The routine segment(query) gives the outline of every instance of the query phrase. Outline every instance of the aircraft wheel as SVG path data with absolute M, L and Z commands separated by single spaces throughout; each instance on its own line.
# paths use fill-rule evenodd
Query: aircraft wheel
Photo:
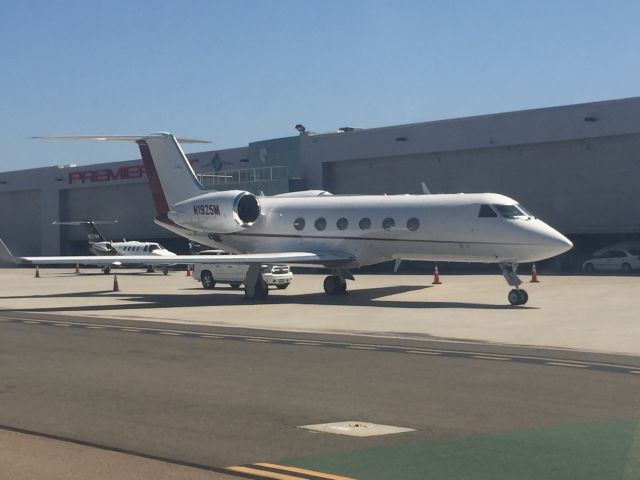
M 103 267 L 102 270 L 104 274 L 110 274 L 111 268 L 109 267 Z
M 329 276 L 325 278 L 323 286 L 326 294 L 329 295 L 335 295 L 342 294 L 346 293 L 346 282 L 343 282 L 339 276 L 333 275 L 334 276 Z
M 267 300 L 269 292 L 267 284 L 261 279 L 259 279 L 252 293 L 247 289 L 245 284 L 245 297 L 249 300 L 257 300 L 255 301 Z
M 154 273 L 154 271 L 153 267 L 149 266 L 148 268 L 147 266 L 146 273 Z
M 527 303 L 528 299 L 528 293 L 524 290 L 522 289 L 518 290 L 518 291 L 520 295 L 521 299 L 520 305 L 523 305 Z
M 231 283 L 230 286 L 233 289 L 239 289 L 241 285 L 241 283 Z
M 168 267 L 164 266 L 163 268 L 162 266 L 162 271 L 163 275 L 168 275 L 169 272 Z
M 216 283 L 210 271 L 206 270 L 201 273 L 201 282 L 203 286 L 203 288 L 208 289 L 212 289 L 214 288 Z
M 286 289 L 289 285 L 290 284 L 277 284 L 276 287 L 277 289 L 282 290 Z
M 512 305 L 520 305 L 522 300 L 522 298 L 519 292 L 519 290 L 515 289 L 513 289 L 509 292 L 508 297 L 509 303 Z

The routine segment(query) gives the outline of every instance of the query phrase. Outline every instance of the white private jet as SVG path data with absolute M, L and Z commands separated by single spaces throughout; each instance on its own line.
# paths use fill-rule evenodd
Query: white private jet
M 258 197 L 246 191 L 210 191 L 202 187 L 178 143 L 207 143 L 197 140 L 179 140 L 167 132 L 138 136 L 86 136 L 37 138 L 135 142 L 139 146 L 157 212 L 157 224 L 193 241 L 239 254 L 215 258 L 218 263 L 244 263 L 249 265 L 245 282 L 245 296 L 250 299 L 265 299 L 269 291 L 260 275 L 260 266 L 266 264 L 323 265 L 333 273 L 324 279 L 324 290 L 329 295 L 346 293 L 346 279 L 354 280 L 349 269 L 393 260 L 454 261 L 498 264 L 511 290 L 507 298 L 512 305 L 524 305 L 529 298 L 515 272 L 518 264 L 538 261 L 558 255 L 570 249 L 573 245 L 566 237 L 529 213 L 513 199 L 494 193 L 469 194 L 379 195 L 335 195 L 322 191 L 310 191 Z M 113 261 L 114 257 L 23 257 L 13 260 L 35 264 L 94 263 Z M 162 264 L 159 257 L 122 255 L 117 260 L 124 263 Z M 192 264 L 213 261 L 198 255 L 180 255 L 172 258 L 173 263 Z M 3 243 L 0 254 L 12 258 Z
M 173 258 L 177 255 L 156 242 L 124 241 L 108 241 L 98 229 L 96 224 L 115 223 L 118 221 L 101 221 L 83 220 L 81 221 L 67 221 L 61 222 L 55 221 L 51 224 L 58 225 L 84 226 L 87 231 L 87 239 L 90 252 L 97 256 L 117 256 L 121 255 L 146 256 L 150 255 Z M 103 273 L 109 274 L 112 266 L 121 266 L 121 262 L 115 260 L 110 263 L 105 265 L 101 265 Z M 167 263 L 160 266 L 163 274 L 168 275 L 168 266 L 173 263 Z M 147 266 L 147 273 L 155 272 L 153 266 Z

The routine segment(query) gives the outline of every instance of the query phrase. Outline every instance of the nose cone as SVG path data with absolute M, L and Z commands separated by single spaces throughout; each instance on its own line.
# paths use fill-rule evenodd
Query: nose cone
M 573 243 L 567 238 L 559 232 L 551 227 L 547 226 L 548 230 L 546 228 L 543 237 L 543 243 L 546 249 L 547 248 L 549 253 L 549 257 L 557 256 L 569 250 L 573 247 Z
M 573 245 L 571 241 L 559 232 L 540 220 L 534 220 L 518 223 L 519 231 L 521 235 L 520 240 L 527 245 L 526 250 L 522 255 L 521 262 L 538 261 L 557 256 L 571 249 Z

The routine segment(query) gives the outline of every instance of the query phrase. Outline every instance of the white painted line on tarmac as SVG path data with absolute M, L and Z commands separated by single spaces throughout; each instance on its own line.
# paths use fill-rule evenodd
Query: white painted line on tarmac
M 36 321 L 25 321 L 22 323 L 31 324 L 39 324 L 42 322 Z
M 292 342 L 296 345 L 311 346 L 320 346 L 322 345 L 318 343 L 308 342 Z
M 582 368 L 587 368 L 588 366 L 589 365 L 572 363 L 560 362 L 546 362 L 547 365 L 561 366 L 565 367 Z
M 480 359 L 490 360 L 505 361 L 511 360 L 511 357 L 503 357 L 487 355 L 472 355 L 471 358 Z
M 130 328 L 121 328 L 118 330 L 122 331 L 131 332 L 141 332 L 141 330 L 140 329 Z
M 52 323 L 52 325 L 57 326 L 64 327 L 68 327 L 72 326 L 71 324 L 57 323 Z
M 224 336 L 214 335 L 201 335 L 198 337 L 203 338 L 218 339 L 222 339 L 226 338 Z
M 406 353 L 418 354 L 429 355 L 433 355 L 437 356 L 438 355 L 442 355 L 442 353 L 440 352 L 429 351 L 415 350 L 407 350 Z
M 161 335 L 175 336 L 179 336 L 183 334 L 179 333 L 178 333 L 167 331 L 158 331 L 157 333 Z
M 346 347 L 350 349 L 365 350 L 375 350 L 378 348 L 374 347 L 366 346 L 353 345 L 349 345 Z
M 266 339 L 258 338 L 247 338 L 243 339 L 246 341 L 257 342 L 266 343 L 270 343 L 270 340 Z

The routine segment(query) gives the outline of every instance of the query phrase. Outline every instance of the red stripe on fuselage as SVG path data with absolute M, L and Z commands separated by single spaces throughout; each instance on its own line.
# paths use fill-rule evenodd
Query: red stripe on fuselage
M 168 204 L 156 169 L 147 142 L 143 140 L 138 140 L 136 143 L 138 144 L 147 176 L 156 210 L 157 215 L 166 217 L 169 210 Z

